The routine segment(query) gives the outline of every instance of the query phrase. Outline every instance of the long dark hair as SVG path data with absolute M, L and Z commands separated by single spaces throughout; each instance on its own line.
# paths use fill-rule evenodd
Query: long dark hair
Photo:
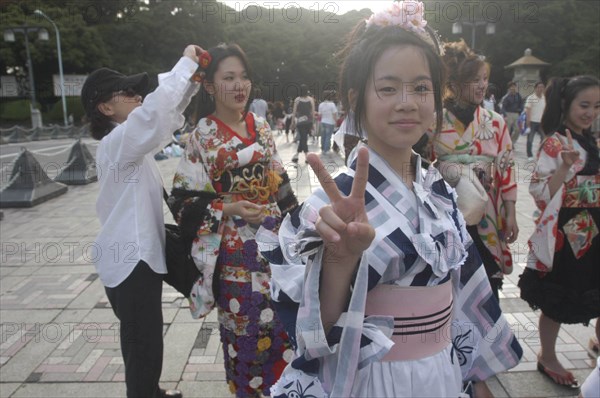
M 242 49 L 236 44 L 228 44 L 222 43 L 208 50 L 211 56 L 211 62 L 205 70 L 204 82 L 214 82 L 214 76 L 221 62 L 225 59 L 232 56 L 237 57 L 244 67 L 252 83 L 251 73 L 246 55 Z M 200 89 L 190 106 L 196 111 L 192 113 L 196 119 L 194 122 L 196 123 L 201 119 L 215 112 L 216 107 L 214 100 L 205 88 L 203 83 Z M 254 90 L 250 90 L 249 97 L 241 119 L 244 120 L 254 96 L 253 94 Z
M 357 91 L 357 98 L 354 113 L 354 125 L 358 135 L 363 130 L 365 106 L 365 98 L 367 82 L 372 74 L 374 65 L 379 58 L 389 47 L 401 45 L 411 45 L 420 49 L 426 58 L 429 66 L 434 90 L 434 100 L 436 115 L 436 132 L 441 128 L 442 120 L 442 94 L 441 90 L 445 81 L 445 70 L 440 57 L 433 47 L 415 34 L 409 32 L 398 26 L 391 26 L 381 27 L 374 24 L 367 29 L 365 21 L 361 21 L 351 33 L 346 46 L 338 55 L 343 61 L 340 76 L 340 96 L 345 109 L 352 109 L 348 97 L 350 89 Z M 439 46 L 437 39 L 431 29 L 427 26 L 427 30 L 436 46 Z
M 548 85 L 545 92 L 546 105 L 542 117 L 541 124 L 542 130 L 547 136 L 557 132 L 565 136 L 565 120 L 571 107 L 572 103 L 579 93 L 591 87 L 600 87 L 600 81 L 597 77 L 583 75 L 570 78 L 553 78 Z M 586 129 L 581 134 L 573 134 L 573 137 L 587 153 L 587 158 L 584 167 L 578 174 L 585 175 L 593 175 L 597 174 L 600 168 L 600 157 L 597 142 L 590 129 Z

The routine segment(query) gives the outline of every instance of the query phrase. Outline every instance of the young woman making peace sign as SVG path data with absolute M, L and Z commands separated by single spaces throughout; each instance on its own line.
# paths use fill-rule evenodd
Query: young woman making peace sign
M 400 2 L 358 25 L 345 51 L 341 77 L 341 92 L 344 108 L 353 110 L 357 131 L 366 131 L 369 138 L 368 148 L 361 144 L 347 171 L 332 179 L 316 155 L 309 155 L 308 160 L 322 186 L 299 209 L 285 219 L 280 228 L 264 226 L 257 233 L 259 248 L 272 265 L 271 291 L 282 319 L 295 320 L 296 324 L 287 324 L 288 332 L 297 338 L 297 356 L 271 390 L 271 396 L 339 396 L 380 397 L 459 396 L 464 380 L 482 380 L 517 364 L 521 354 L 520 347 L 498 307 L 476 250 L 466 230 L 463 218 L 456 209 L 455 195 L 435 168 L 422 169 L 420 158 L 411 148 L 432 124 L 441 125 L 443 70 L 435 34 L 424 26 L 422 2 Z

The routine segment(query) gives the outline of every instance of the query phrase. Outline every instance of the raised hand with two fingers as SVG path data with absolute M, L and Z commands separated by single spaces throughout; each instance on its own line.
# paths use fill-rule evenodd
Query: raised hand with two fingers
M 330 200 L 330 204 L 323 207 L 319 210 L 319 217 L 315 226 L 323 240 L 329 256 L 334 256 L 341 259 L 358 257 L 369 247 L 375 236 L 375 230 L 368 221 L 365 206 L 365 193 L 368 179 L 369 155 L 367 148 L 361 148 L 358 153 L 356 170 L 350 194 L 346 196 L 341 192 L 317 155 L 312 153 L 308 154 L 307 160 L 315 173 L 323 189 Z
M 571 167 L 580 157 L 580 153 L 574 149 L 573 140 L 572 134 L 569 129 L 566 129 L 567 143 L 563 148 L 560 153 L 562 159 L 565 165 Z
M 548 189 L 549 193 L 552 198 L 565 182 L 568 177 L 570 168 L 579 160 L 580 156 L 579 151 L 575 150 L 571 131 L 567 128 L 566 133 L 567 143 L 560 135 L 558 139 L 562 143 L 562 148 L 560 154 L 562 162 L 558 168 L 552 175 L 548 183 Z

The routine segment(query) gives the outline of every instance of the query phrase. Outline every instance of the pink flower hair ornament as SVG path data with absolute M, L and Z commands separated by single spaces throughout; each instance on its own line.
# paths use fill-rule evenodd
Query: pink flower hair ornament
M 427 26 L 427 22 L 424 17 L 424 4 L 420 1 L 408 0 L 410 1 L 395 1 L 386 9 L 373 14 L 366 21 L 366 29 L 374 25 L 381 27 L 396 26 L 414 34 L 433 47 L 436 53 L 443 55 L 443 48 L 439 45 L 440 41 L 436 32 L 431 28 Z

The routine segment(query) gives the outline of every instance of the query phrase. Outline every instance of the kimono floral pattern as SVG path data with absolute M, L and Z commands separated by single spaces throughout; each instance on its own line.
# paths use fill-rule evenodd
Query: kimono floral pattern
M 190 299 L 190 310 L 195 318 L 204 316 L 217 306 L 227 382 L 232 393 L 239 397 L 250 397 L 269 395 L 269 390 L 293 356 L 286 332 L 271 305 L 269 286 L 271 271 L 268 263 L 260 256 L 255 239 L 257 225 L 250 225 L 241 218 L 223 216 L 223 204 L 243 199 L 265 206 L 265 225 L 280 223 L 281 213 L 276 202 L 277 191 L 283 168 L 267 123 L 249 113 L 246 120 L 250 137 L 240 136 L 219 120 L 210 116 L 200 121 L 186 147 L 185 158 L 179 166 L 174 179 L 174 187 L 188 190 L 216 192 L 219 196 L 207 208 L 209 214 L 198 227 L 192 247 L 192 255 L 203 276 L 195 284 Z M 217 283 L 218 295 L 214 296 L 212 283 Z
M 485 215 L 477 227 L 480 236 L 493 256 L 501 271 L 505 274 L 510 274 L 514 266 L 510 249 L 503 239 L 503 230 L 506 224 L 504 202 L 509 201 L 516 201 L 517 190 L 513 168 L 514 164 L 512 142 L 503 118 L 497 113 L 487 110 L 480 106 L 475 111 L 474 119 L 469 126 L 465 126 L 448 110 L 444 109 L 441 133 L 434 138 L 433 149 L 436 159 L 445 155 L 461 155 L 486 156 L 495 159 L 483 173 L 479 172 L 478 177 L 488 193 L 489 199 L 486 206 Z
M 586 210 L 584 210 L 576 215 L 576 216 L 567 222 L 563 227 L 565 238 L 569 243 L 576 258 L 579 259 L 586 254 L 591 247 L 592 241 L 598 234 L 598 229 L 590 213 Z
M 455 355 L 458 360 L 460 365 L 463 366 L 467 363 L 467 355 L 473 353 L 473 346 L 469 344 L 469 336 L 471 333 L 471 329 L 464 334 L 459 334 L 453 339 L 452 344 L 452 352 L 451 359 L 453 362 Z

